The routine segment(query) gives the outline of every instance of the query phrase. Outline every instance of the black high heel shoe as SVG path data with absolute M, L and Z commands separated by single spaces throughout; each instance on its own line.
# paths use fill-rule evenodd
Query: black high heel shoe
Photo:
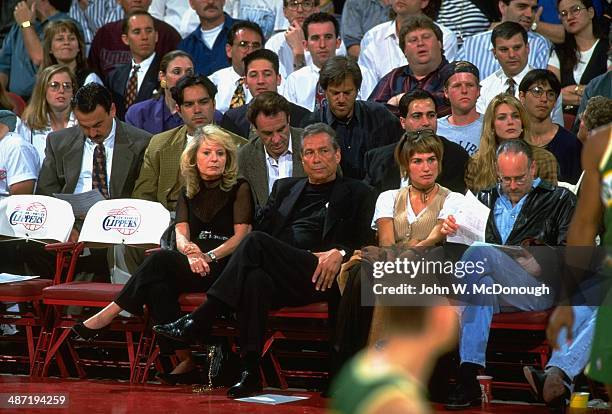
M 191 317 L 191 315 L 187 314 L 174 322 L 166 324 L 162 324 L 153 326 L 153 331 L 162 336 L 172 339 L 188 343 L 194 343 L 197 339 L 195 322 Z
M 101 328 L 97 329 L 87 328 L 82 321 L 72 326 L 72 330 L 81 338 L 88 341 L 92 340 L 96 338 L 104 331 L 106 327 Z
M 166 385 L 187 384 L 202 384 L 202 377 L 200 372 L 196 367 L 190 371 L 183 373 L 176 374 L 168 373 L 164 373 L 158 372 L 155 376 L 160 382 Z

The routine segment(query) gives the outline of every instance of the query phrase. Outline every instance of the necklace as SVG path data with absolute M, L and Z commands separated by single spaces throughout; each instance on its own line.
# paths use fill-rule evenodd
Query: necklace
M 435 182 L 431 187 L 424 189 L 420 189 L 413 185 L 408 189 L 410 193 L 413 189 L 414 190 L 418 193 L 419 193 L 422 203 L 426 204 L 431 196 L 435 189 L 437 189 L 437 185 Z

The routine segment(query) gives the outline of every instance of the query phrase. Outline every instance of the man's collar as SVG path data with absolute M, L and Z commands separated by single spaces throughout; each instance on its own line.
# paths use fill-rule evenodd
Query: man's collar
M 518 89 L 518 85 L 521 82 L 525 75 L 533 69 L 528 63 L 523 69 L 523 70 L 516 75 L 511 78 L 516 82 L 517 86 L 517 90 Z M 503 70 L 501 67 L 499 70 L 495 72 L 496 76 L 505 84 L 505 83 L 509 78 Z
M 131 63 L 133 68 L 135 65 L 139 65 L 141 69 L 143 68 L 147 68 L 150 66 L 156 55 L 156 54 L 154 51 L 149 57 L 145 59 L 141 62 L 140 63 L 136 63 L 132 57 Z
M 336 117 L 331 110 L 329 102 L 326 103 L 324 111 L 324 117 L 327 124 L 331 125 L 335 122 L 339 122 L 345 124 L 350 124 L 354 118 L 358 124 L 361 122 L 361 117 L 359 109 L 361 104 L 360 100 L 356 99 L 353 109 L 353 112 L 351 116 L 348 120 L 341 120 Z
M 396 32 L 396 19 L 393 20 L 387 23 L 387 27 L 385 29 L 383 33 L 383 38 L 395 37 L 396 38 L 397 37 Z

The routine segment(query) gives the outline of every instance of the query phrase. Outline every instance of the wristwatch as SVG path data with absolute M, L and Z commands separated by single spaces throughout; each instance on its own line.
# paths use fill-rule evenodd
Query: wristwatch
M 346 251 L 343 249 L 342 249 L 338 251 L 340 252 L 340 253 L 343 258 L 346 256 Z
M 212 250 L 206 253 L 209 258 L 210 258 L 211 262 L 217 262 L 217 257 L 213 251 Z
M 31 22 L 28 20 L 29 21 L 25 21 L 21 23 L 21 27 L 23 28 L 27 28 L 31 26 Z
M 531 26 L 531 30 L 534 32 L 536 31 L 538 24 L 536 20 L 534 20 Z

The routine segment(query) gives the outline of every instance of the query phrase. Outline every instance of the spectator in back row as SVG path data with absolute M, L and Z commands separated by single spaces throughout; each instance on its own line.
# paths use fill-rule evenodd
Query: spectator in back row
M 342 157 L 340 163 L 344 176 L 361 180 L 365 177 L 364 160 L 364 154 L 371 149 L 397 142 L 402 134 L 401 124 L 397 118 L 386 109 L 383 105 L 373 102 L 357 100 L 357 96 L 362 80 L 362 75 L 359 67 L 353 58 L 348 58 L 344 56 L 337 56 L 328 60 L 320 72 L 320 83 L 326 95 L 326 99 L 322 107 L 304 120 L 303 126 L 316 122 L 322 122 L 332 127 L 336 134 Z
M 93 40 L 89 54 L 88 60 L 90 68 L 94 70 L 105 80 L 109 73 L 119 65 L 128 64 L 131 58 L 129 45 L 122 40 L 124 18 L 106 24 L 98 29 Z M 167 53 L 177 48 L 181 38 L 177 31 L 172 27 L 163 21 L 153 18 L 155 30 L 158 34 L 158 40 L 154 50 L 158 56 L 163 56 Z M 137 10 L 144 11 L 148 10 L 151 0 L 118 0 L 122 7 L 125 15 Z
M 225 48 L 229 31 L 235 22 L 235 20 L 223 11 L 224 0 L 214 0 L 210 1 L 198 0 L 191 0 L 190 4 L 199 17 L 200 22 L 200 26 L 188 36 L 179 43 L 178 48 L 185 51 L 191 55 L 195 64 L 195 72 L 207 76 L 222 68 L 229 66 Z
M 447 63 L 442 47 L 442 33 L 437 25 L 429 17 L 422 15 L 417 15 L 406 19 L 403 23 L 399 35 L 399 47 L 404 51 L 408 64 L 392 70 L 380 80 L 371 94 L 368 100 L 386 104 L 394 114 L 398 114 L 398 104 L 402 94 L 406 93 L 418 88 L 426 90 L 434 95 L 437 101 L 438 116 L 448 115 L 450 111 L 448 101 L 444 94 L 443 83 L 440 72 Z
M 285 81 L 284 96 L 290 101 L 311 110 L 320 109 L 324 99 L 325 95 L 319 81 L 320 70 L 328 59 L 335 56 L 341 41 L 339 37 L 339 24 L 333 16 L 326 13 L 316 13 L 311 15 L 304 21 L 303 28 L 306 39 L 304 43 L 312 58 L 312 63 L 290 74 Z
M 405 49 L 402 45 L 402 40 L 401 32 L 406 20 L 410 18 L 427 17 L 435 20 L 435 5 L 433 1 L 425 0 L 403 0 L 391 2 L 392 8 L 396 16 L 394 20 L 379 25 L 371 29 L 363 38 L 361 44 L 362 51 L 359 57 L 359 64 L 373 73 L 376 81 L 380 80 L 391 71 L 408 63 Z M 455 34 L 443 26 L 436 24 L 441 49 L 449 61 L 454 61 L 457 53 L 457 40 Z
M 344 4 L 342 12 L 341 29 L 342 39 L 347 49 L 348 54 L 358 59 L 361 49 L 361 41 L 365 34 L 372 28 L 389 20 L 390 4 L 390 0 L 372 0 L 368 1 L 358 0 L 347 0 Z
M 190 75 L 194 73 L 194 66 L 190 55 L 180 50 L 176 50 L 166 54 L 160 61 L 158 78 L 160 86 L 160 92 L 152 98 L 141 102 L 134 103 L 128 110 L 126 114 L 126 122 L 140 129 L 146 130 L 152 134 L 157 134 L 174 128 L 183 124 L 183 120 L 179 114 L 176 103 L 172 97 L 171 89 L 175 86 L 179 79 L 186 75 Z
M 9 91 L 17 94 L 26 100 L 30 97 L 34 85 L 36 72 L 43 59 L 43 50 L 41 42 L 44 29 L 47 24 L 54 20 L 69 18 L 67 14 L 70 7 L 70 0 L 42 0 L 31 4 L 24 1 L 18 3 L 14 10 L 15 22 L 5 39 L 0 52 L 0 83 Z
M 123 121 L 127 110 L 134 103 L 150 99 L 158 86 L 158 77 L 160 56 L 156 54 L 155 49 L 158 38 L 153 19 L 146 11 L 136 10 L 129 13 L 124 20 L 122 40 L 130 48 L 131 62 L 126 64 L 117 66 L 108 76 L 107 85 L 112 94 L 116 109 L 118 118 Z
M 79 23 L 83 29 L 83 34 L 86 50 L 89 51 L 91 44 L 98 29 L 108 23 L 120 20 L 124 18 L 124 11 L 121 4 L 116 0 L 101 0 L 91 1 L 73 0 L 69 12 L 69 16 Z
M 263 34 L 258 24 L 247 21 L 237 21 L 231 28 L 227 35 L 226 55 L 231 64 L 230 66 L 219 70 L 212 74 L 209 78 L 216 86 L 218 90 L 216 101 L 216 107 L 221 113 L 225 113 L 228 109 L 239 107 L 249 102 L 251 98 L 251 93 L 245 88 L 244 83 L 245 66 L 243 60 L 249 53 L 262 48 L 264 40 Z
M 279 63 L 278 56 L 273 52 L 267 49 L 261 49 L 251 53 L 244 58 L 245 72 L 245 83 L 252 96 L 256 97 L 262 93 L 267 91 L 282 93 L 277 90 L 281 84 L 281 77 L 279 74 Z M 221 122 L 222 127 L 241 136 L 249 138 L 251 140 L 255 138 L 257 134 L 253 129 L 247 117 L 248 104 L 239 107 L 234 109 L 230 109 L 225 113 Z M 311 112 L 301 106 L 289 102 L 289 125 L 296 128 L 302 125 L 304 118 L 310 114 Z

